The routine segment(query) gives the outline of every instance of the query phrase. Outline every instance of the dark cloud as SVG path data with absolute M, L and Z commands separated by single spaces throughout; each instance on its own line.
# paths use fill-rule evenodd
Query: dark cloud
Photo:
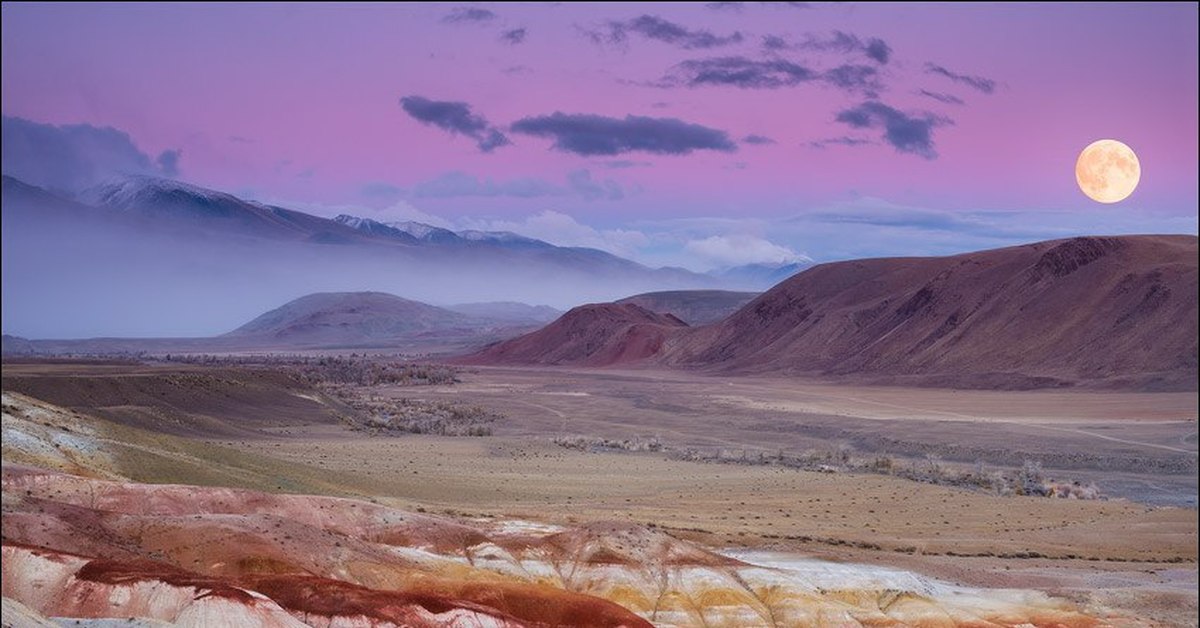
M 816 141 L 808 142 L 807 147 L 818 149 L 823 149 L 830 145 L 856 146 L 873 145 L 877 142 L 863 138 L 857 138 L 849 136 L 842 136 Z
M 590 201 L 603 199 L 608 200 L 619 200 L 624 198 L 624 190 L 613 180 L 595 181 L 588 170 L 584 169 L 569 173 L 567 178 L 569 187 L 585 200 Z
M 497 17 L 495 13 L 489 10 L 476 7 L 459 7 L 452 10 L 441 19 L 446 23 L 472 23 L 487 22 L 493 20 Z
M 882 139 L 900 152 L 915 154 L 928 159 L 936 158 L 937 154 L 934 149 L 933 128 L 952 123 L 949 119 L 928 113 L 910 115 L 877 101 L 867 101 L 855 107 L 839 112 L 835 119 L 854 128 L 878 128 L 884 131 Z
M 490 126 L 485 117 L 472 113 L 468 103 L 447 101 L 435 101 L 419 96 L 407 96 L 400 99 L 401 107 L 413 118 L 425 124 L 432 125 L 452 133 L 461 134 L 476 140 L 477 145 L 482 152 L 490 152 L 498 147 L 510 144 L 510 140 L 499 130 Z
M 586 114 L 567 114 L 557 112 L 551 115 L 524 118 L 514 123 L 510 129 L 515 132 L 554 139 L 553 147 L 559 150 L 585 156 L 604 155 L 616 155 L 638 151 L 658 154 L 685 155 L 697 150 L 736 151 L 736 146 L 726 132 L 671 118 L 654 118 L 630 115 L 622 119 Z
M 945 77 L 956 83 L 966 85 L 983 93 L 988 94 L 994 93 L 996 86 L 996 81 L 984 77 L 959 74 L 948 69 L 942 66 L 931 63 L 927 63 L 925 67 L 927 73 L 940 75 Z
M 504 31 L 501 35 L 500 38 L 503 42 L 511 45 L 515 45 L 523 43 L 527 35 L 527 29 L 523 27 Z
M 653 15 L 644 15 L 625 21 L 611 21 L 601 30 L 584 30 L 585 34 L 595 43 L 620 44 L 626 42 L 630 33 L 686 49 L 707 49 L 741 42 L 743 38 L 742 34 L 736 31 L 728 35 L 717 35 L 710 31 L 701 29 L 692 30 L 678 24 Z
M 877 38 L 870 38 L 867 42 L 865 52 L 867 56 L 881 64 L 887 64 L 890 59 L 892 51 L 891 47 L 881 39 Z
M 791 45 L 785 37 L 774 35 L 765 35 L 762 39 L 763 48 L 769 51 L 779 51 L 791 49 Z
M 156 159 L 156 164 L 160 172 L 167 177 L 176 177 L 179 173 L 179 161 L 183 152 L 179 149 L 163 150 Z
M 891 57 L 892 49 L 884 40 L 874 37 L 863 39 L 853 34 L 834 30 L 829 36 L 809 34 L 796 41 L 777 35 L 767 35 L 762 38 L 762 47 L 769 52 L 777 52 L 785 50 L 797 50 L 853 54 L 860 53 L 881 65 L 886 65 Z
M 755 60 L 741 56 L 730 56 L 685 61 L 675 66 L 660 85 L 694 87 L 708 85 L 723 85 L 751 89 L 771 89 L 798 85 L 818 78 L 817 73 L 807 67 L 782 59 Z
M 946 104 L 963 105 L 964 101 L 960 98 L 951 94 L 920 89 L 917 93 L 918 94 Z
M 761 145 L 776 144 L 775 140 L 762 135 L 751 134 L 742 138 L 742 142 L 746 144 L 757 145 Z
M 2 172 L 31 184 L 59 191 L 73 193 L 120 175 L 178 175 L 179 150 L 166 150 L 154 160 L 137 147 L 127 133 L 111 127 L 97 127 L 86 124 L 60 126 L 33 122 L 22 118 L 3 116 L 2 121 Z
M 882 90 L 882 86 L 878 71 L 875 67 L 866 65 L 842 65 L 822 73 L 822 79 L 834 86 L 847 91 L 860 91 L 872 97 Z

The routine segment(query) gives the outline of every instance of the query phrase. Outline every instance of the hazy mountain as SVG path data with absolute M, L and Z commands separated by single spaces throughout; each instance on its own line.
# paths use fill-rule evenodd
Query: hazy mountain
M 767 289 L 813 265 L 811 261 L 772 264 L 768 263 L 756 263 L 733 267 L 711 272 L 709 274 L 729 284 L 761 290 Z
M 693 326 L 710 324 L 725 318 L 760 294 L 755 292 L 741 292 L 714 290 L 693 290 L 689 291 L 668 291 L 647 293 L 631 296 L 617 301 L 616 303 L 632 303 L 658 313 L 670 314 Z
M 307 345 L 346 346 L 367 343 L 379 343 L 419 333 L 484 327 L 486 323 L 463 314 L 389 294 L 376 292 L 355 292 L 351 293 L 317 293 L 298 298 L 261 315 L 226 335 L 227 337 L 252 338 L 275 341 L 291 346 Z
M 534 306 L 523 303 L 507 301 L 503 302 L 466 303 L 445 306 L 446 309 L 476 318 L 501 322 L 527 324 L 542 324 L 552 321 L 560 316 L 563 312 L 554 308 L 543 305 Z
M 674 268 L 653 269 L 596 249 L 558 246 L 506 232 L 465 231 L 459 234 L 414 223 L 386 224 L 350 216 L 328 219 L 170 180 L 138 176 L 107 182 L 69 199 L 6 177 L 3 188 L 3 314 L 6 332 L 32 338 L 76 338 L 106 336 L 160 337 L 211 336 L 297 295 L 318 291 L 384 291 L 426 302 L 473 303 L 495 301 L 541 303 L 564 309 L 580 303 L 610 300 L 638 291 L 715 287 L 720 282 L 710 277 Z
M 362 240 L 359 233 L 336 222 L 301 212 L 241 199 L 229 194 L 203 188 L 178 181 L 147 176 L 131 176 L 90 188 L 79 195 L 77 200 L 94 206 L 117 210 L 160 222 L 172 221 L 188 227 L 229 232 L 258 237 L 291 240 L 308 240 L 316 242 L 354 242 Z

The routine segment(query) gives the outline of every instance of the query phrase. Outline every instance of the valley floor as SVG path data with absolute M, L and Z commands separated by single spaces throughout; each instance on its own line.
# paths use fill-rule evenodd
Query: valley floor
M 737 557 L 755 565 L 788 568 L 800 582 L 832 564 L 846 564 L 847 574 L 901 570 L 956 586 L 1044 591 L 1081 609 L 1114 608 L 1104 621 L 1070 625 L 1196 625 L 1196 393 L 938 391 L 841 386 L 759 378 L 726 380 L 675 373 L 482 368 L 461 373 L 455 385 L 379 386 L 352 392 L 384 406 L 401 400 L 482 406 L 499 414 L 490 437 L 455 437 L 355 431 L 311 408 L 296 406 L 296 420 L 278 419 L 247 432 L 226 431 L 209 438 L 146 431 L 146 408 L 136 412 L 88 401 L 88 394 L 128 368 L 89 369 L 70 411 L 13 409 L 27 402 L 6 394 L 49 372 L 81 374 L 78 366 L 12 368 L 5 364 L 5 478 L 13 464 L 33 465 L 121 481 L 181 483 L 348 497 L 403 512 L 441 517 L 498 536 L 507 553 L 522 555 L 502 540 L 510 521 L 536 522 L 547 530 L 594 530 L 595 522 Z M 902 465 L 1013 467 L 1032 457 L 1050 474 L 1094 483 L 1118 499 L 1088 500 L 996 495 L 985 490 L 923 483 L 884 473 L 818 472 L 755 462 L 758 454 L 822 455 L 830 451 L 863 457 L 887 455 Z M 346 405 L 318 391 L 295 390 L 327 410 L 347 411 Z M 15 504 L 6 483 L 6 548 Z M 40 439 L 68 443 L 40 449 L 20 443 Z M 713 452 L 709 461 L 680 459 L 683 452 Z M 153 370 L 139 390 L 166 376 Z M 634 451 L 650 441 L 663 451 Z M 679 609 L 678 625 L 696 623 Z M 137 418 L 140 428 L 121 423 L 126 416 Z

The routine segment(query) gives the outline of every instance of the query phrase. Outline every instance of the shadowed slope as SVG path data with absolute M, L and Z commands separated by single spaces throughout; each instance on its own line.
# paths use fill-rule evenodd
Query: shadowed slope
M 686 323 L 671 315 L 655 313 L 638 305 L 609 303 L 584 305 L 571 310 L 552 323 L 537 331 L 487 348 L 459 361 L 474 364 L 539 364 L 601 366 L 634 362 L 656 354 L 671 333 L 687 327 Z

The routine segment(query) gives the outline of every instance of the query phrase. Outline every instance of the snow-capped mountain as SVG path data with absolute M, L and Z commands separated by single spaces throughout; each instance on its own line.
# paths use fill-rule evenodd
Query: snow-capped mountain
M 597 249 L 558 246 L 509 232 L 467 231 L 456 233 L 421 223 L 389 224 L 351 216 L 325 218 L 173 180 L 139 176 L 106 182 L 71 198 L 5 176 L 3 191 L 3 250 L 5 330 L 29 337 L 79 337 L 140 334 L 187 336 L 227 329 L 274 304 L 312 292 L 384 291 L 426 302 L 455 303 L 510 301 L 548 304 L 561 310 L 585 302 L 608 301 L 635 292 L 723 287 L 719 279 L 678 269 L 651 268 Z M 83 303 L 95 316 L 74 316 Z M 35 275 L 22 269 L 40 268 Z
M 78 202 L 142 217 L 158 223 L 174 222 L 192 229 L 232 231 L 240 235 L 281 239 L 308 240 L 325 243 L 347 243 L 359 239 L 358 232 L 332 221 L 302 212 L 242 199 L 233 195 L 174 180 L 148 176 L 128 176 L 112 180 L 81 192 L 77 197 Z
M 546 242 L 506 231 L 492 231 L 468 230 L 456 232 L 451 230 L 415 221 L 381 222 L 372 219 L 343 214 L 333 218 L 335 222 L 366 233 L 396 237 L 408 236 L 419 241 L 436 244 L 466 245 L 470 243 L 485 243 L 507 248 L 542 248 L 547 249 L 560 248 Z

